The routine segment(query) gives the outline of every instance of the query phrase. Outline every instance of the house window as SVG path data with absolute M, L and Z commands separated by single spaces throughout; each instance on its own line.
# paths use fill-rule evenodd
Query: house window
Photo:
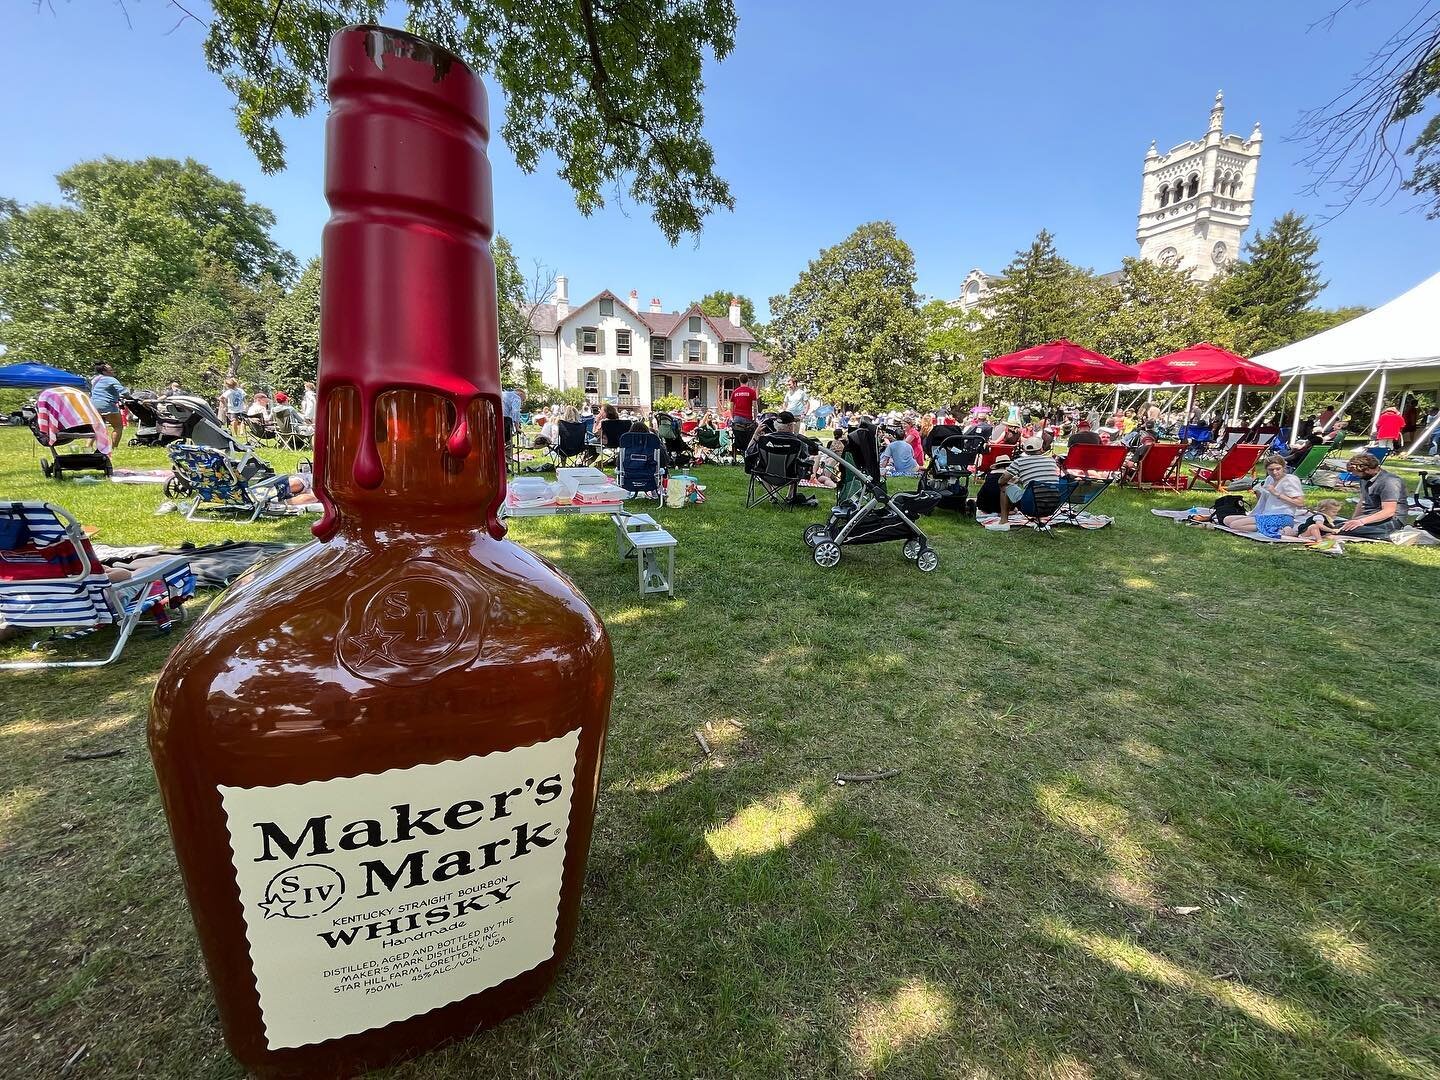
M 601 299 L 599 302 L 599 311 L 602 316 L 614 316 L 614 303 L 613 299 Z
M 631 355 L 631 332 L 628 330 L 618 330 L 616 333 L 616 350 L 618 355 L 628 356 Z
M 688 323 L 688 328 L 690 333 L 699 333 L 701 330 L 701 318 L 698 316 L 690 316 Z
M 656 337 L 652 339 L 652 361 L 659 362 L 664 362 L 667 357 L 667 338 Z
M 586 369 L 584 373 L 584 389 L 586 393 L 598 393 L 598 381 L 596 369 Z
M 739 387 L 739 380 L 735 377 L 726 377 L 721 382 L 721 397 L 723 401 L 728 402 L 732 394 Z
M 596 328 L 582 328 L 580 332 L 580 337 L 581 351 L 585 353 L 598 353 L 598 333 Z
M 727 364 L 734 364 L 737 362 L 736 351 L 736 344 L 728 342 L 722 345 L 722 354 L 723 362 Z
M 654 376 L 652 379 L 652 396 L 656 398 L 670 395 L 673 391 L 671 377 L 667 376 Z
M 701 376 L 689 376 L 687 380 L 687 401 L 695 406 L 702 406 L 706 405 L 705 386 L 705 378 Z
M 702 348 L 703 343 L 699 340 L 691 339 L 686 341 L 687 353 L 687 359 L 691 362 L 699 363 L 703 361 Z
M 621 395 L 630 395 L 630 372 L 626 370 L 619 370 L 616 374 L 617 381 L 616 386 L 616 392 Z

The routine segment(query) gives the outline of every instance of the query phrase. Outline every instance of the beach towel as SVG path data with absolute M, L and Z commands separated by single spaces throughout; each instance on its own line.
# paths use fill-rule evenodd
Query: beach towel
M 113 448 L 111 433 L 92 403 L 86 391 L 70 387 L 54 387 L 41 392 L 36 403 L 36 428 L 47 445 L 54 446 L 60 432 L 68 428 L 88 426 L 94 431 L 96 451 L 109 456 Z

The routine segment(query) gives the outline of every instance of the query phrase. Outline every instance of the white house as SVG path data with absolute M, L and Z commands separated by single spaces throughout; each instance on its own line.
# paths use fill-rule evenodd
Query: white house
M 573 309 L 568 302 L 568 279 L 557 276 L 555 302 L 536 306 L 530 318 L 539 343 L 541 376 L 547 384 L 563 389 L 579 386 L 591 402 L 613 401 L 620 406 L 648 408 L 656 397 L 674 394 L 700 409 L 725 407 L 742 374 L 761 379 L 771 371 L 768 358 L 753 350 L 754 337 L 740 325 L 740 304 L 732 298 L 727 319 L 707 316 L 696 305 L 684 312 L 663 312 L 659 298 L 652 298 L 647 311 L 640 311 L 638 291 L 630 291 L 628 303 L 607 289 Z

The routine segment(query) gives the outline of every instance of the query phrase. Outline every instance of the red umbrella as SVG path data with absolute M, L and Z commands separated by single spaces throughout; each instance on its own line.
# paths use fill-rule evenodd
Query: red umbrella
M 1157 383 L 1258 386 L 1272 386 L 1280 384 L 1280 375 L 1278 371 L 1246 359 L 1210 343 L 1200 343 L 1179 351 L 1145 361 L 1131 368 L 1134 382 Z
M 1099 383 L 1116 384 L 1136 381 L 1134 369 L 1113 359 L 1062 339 L 984 361 L 981 371 L 990 376 L 1008 377 L 1055 383 Z

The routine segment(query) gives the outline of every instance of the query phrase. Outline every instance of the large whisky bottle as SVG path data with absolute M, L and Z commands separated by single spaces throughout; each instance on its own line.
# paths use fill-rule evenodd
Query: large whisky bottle
M 231 587 L 178 647 L 158 680 L 149 743 L 188 897 L 232 1052 L 256 1077 L 346 1077 L 490 1026 L 534 1003 L 552 983 L 574 939 L 612 689 L 612 653 L 601 621 L 570 582 L 548 563 L 506 540 L 497 515 L 504 487 L 486 97 L 480 81 L 456 57 L 420 39 L 384 28 L 349 27 L 331 41 L 321 346 L 315 478 L 325 509 L 312 543 L 260 566 Z

